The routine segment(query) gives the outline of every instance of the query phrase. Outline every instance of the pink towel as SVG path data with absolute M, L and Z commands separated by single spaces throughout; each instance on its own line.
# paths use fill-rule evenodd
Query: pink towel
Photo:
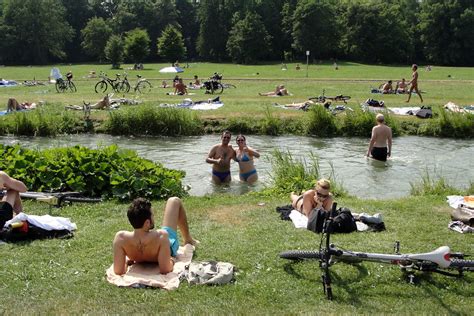
M 132 264 L 124 275 L 116 275 L 113 270 L 113 263 L 106 271 L 106 273 L 108 282 L 121 287 L 129 287 L 146 286 L 162 288 L 168 290 L 173 290 L 178 288 L 180 282 L 179 278 L 184 271 L 186 266 L 190 264 L 193 256 L 194 246 L 187 244 L 185 246 L 179 247 L 177 259 L 172 272 L 164 275 L 159 273 L 158 264 L 146 263 Z

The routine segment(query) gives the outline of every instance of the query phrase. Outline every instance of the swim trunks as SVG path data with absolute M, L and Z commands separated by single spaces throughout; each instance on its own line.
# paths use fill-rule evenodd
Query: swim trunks
M 212 169 L 212 174 L 220 179 L 220 182 L 224 182 L 225 181 L 227 177 L 231 175 L 230 171 L 224 172 L 220 172 L 213 170 Z
M 256 169 L 253 169 L 252 171 L 245 173 L 240 173 L 240 177 L 245 181 L 247 181 L 250 176 L 257 173 Z
M 381 161 L 386 161 L 387 159 L 388 150 L 387 147 L 373 147 L 371 152 L 372 158 Z
M 5 201 L 1 201 L 0 204 L 0 231 L 4 226 L 5 222 L 13 218 L 13 209 L 11 205 L 7 202 Z
M 170 244 L 171 255 L 172 257 L 176 257 L 179 246 L 179 239 L 178 235 L 176 231 L 170 227 L 166 226 L 164 226 L 160 228 L 166 231 L 167 231 Z

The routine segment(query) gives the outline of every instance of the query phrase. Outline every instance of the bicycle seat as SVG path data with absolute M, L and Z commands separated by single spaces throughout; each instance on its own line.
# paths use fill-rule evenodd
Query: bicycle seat
M 138 79 L 142 78 L 142 76 L 137 74 L 137 76 L 136 74 L 137 78 L 140 78 Z
M 435 263 L 439 266 L 443 268 L 447 268 L 449 267 L 451 263 L 450 258 L 450 248 L 447 246 L 442 246 L 431 252 L 427 253 L 415 254 L 411 254 L 407 255 L 408 258 L 414 260 L 419 260 L 430 261 Z

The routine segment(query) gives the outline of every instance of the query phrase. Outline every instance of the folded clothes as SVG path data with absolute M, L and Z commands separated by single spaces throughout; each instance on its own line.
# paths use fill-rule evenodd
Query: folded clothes
M 453 221 L 448 224 L 448 228 L 454 231 L 465 234 L 468 233 L 474 233 L 474 227 L 467 225 L 460 221 Z

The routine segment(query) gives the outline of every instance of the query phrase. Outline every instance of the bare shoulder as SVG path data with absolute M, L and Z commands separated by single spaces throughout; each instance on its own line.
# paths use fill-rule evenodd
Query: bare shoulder
M 132 233 L 128 231 L 118 231 L 115 235 L 114 242 L 117 243 L 121 243 L 126 242 L 126 241 L 131 239 L 132 237 Z

